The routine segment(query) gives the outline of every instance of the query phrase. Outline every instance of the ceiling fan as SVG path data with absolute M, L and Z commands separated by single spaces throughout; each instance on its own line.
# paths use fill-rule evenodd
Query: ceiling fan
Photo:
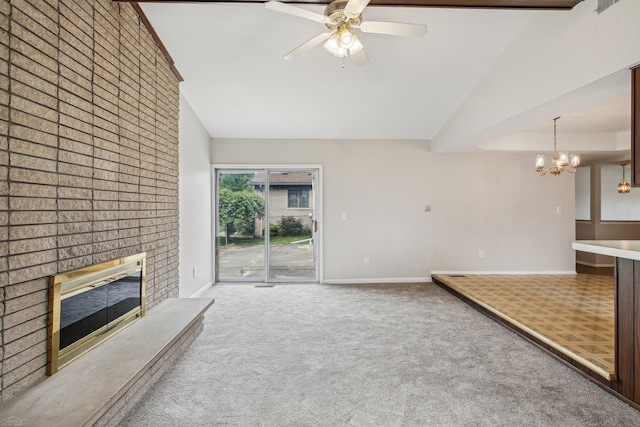
M 301 45 L 283 57 L 287 60 L 295 59 L 314 47 L 324 42 L 324 48 L 336 57 L 345 58 L 350 55 L 356 66 L 362 66 L 368 64 L 368 58 L 361 43 L 353 30 L 358 29 L 365 33 L 373 33 L 409 37 L 420 37 L 427 33 L 427 25 L 391 22 L 373 21 L 362 21 L 361 13 L 371 0 L 335 0 L 326 7 L 324 15 L 276 1 L 268 1 L 265 5 L 267 9 L 289 14 L 321 23 L 326 25 L 331 31 L 322 33 Z

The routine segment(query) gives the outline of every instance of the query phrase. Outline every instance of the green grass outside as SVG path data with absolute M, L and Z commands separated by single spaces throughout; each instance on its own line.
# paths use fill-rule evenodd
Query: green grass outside
M 245 246 L 264 245 L 264 238 L 260 238 L 238 237 L 234 236 L 228 238 L 227 246 L 237 245 L 238 246 Z M 289 244 L 289 243 L 310 238 L 310 236 L 290 236 L 286 237 L 278 236 L 274 236 L 270 238 L 270 245 L 285 244 Z M 225 246 L 225 238 L 220 236 L 219 240 L 221 245 Z

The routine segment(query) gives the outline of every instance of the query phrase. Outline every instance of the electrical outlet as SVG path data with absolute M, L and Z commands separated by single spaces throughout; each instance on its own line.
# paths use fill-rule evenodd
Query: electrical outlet
M 480 250 L 478 254 L 479 258 L 484 258 L 485 256 L 485 252 L 484 250 Z
M 193 278 L 196 278 L 197 276 L 197 267 L 193 267 Z
M 341 220 L 346 220 L 348 219 L 348 215 L 347 212 L 342 212 L 341 215 Z
M 370 259 L 367 257 L 365 257 L 364 260 L 364 265 L 369 265 L 370 263 Z

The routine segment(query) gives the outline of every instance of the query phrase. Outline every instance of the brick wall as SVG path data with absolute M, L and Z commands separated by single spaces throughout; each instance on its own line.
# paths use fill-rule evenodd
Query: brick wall
M 308 227 L 311 228 L 311 219 L 308 214 L 312 212 L 312 208 L 288 208 L 288 189 L 282 189 L 275 187 L 270 190 L 269 200 L 270 202 L 270 223 L 277 225 L 283 216 L 288 216 L 296 218 L 300 220 L 304 227 Z M 309 203 L 311 206 L 314 200 L 310 200 Z M 308 189 L 310 196 L 312 192 L 311 189 Z
M 162 53 L 130 4 L 99 0 L 0 0 L 0 380 L 1 400 L 5 400 L 45 377 L 46 346 L 47 280 L 50 275 L 140 252 L 147 251 L 147 309 L 178 292 L 178 81 Z

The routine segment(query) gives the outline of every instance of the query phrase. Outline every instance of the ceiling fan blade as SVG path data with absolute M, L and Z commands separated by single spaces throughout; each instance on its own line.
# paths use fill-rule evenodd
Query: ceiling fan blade
M 265 3 L 265 7 L 268 9 L 296 16 L 315 21 L 321 23 L 326 23 L 330 21 L 328 17 L 308 10 L 296 7 L 283 3 L 276 1 L 269 1 Z
M 357 53 L 351 56 L 351 57 L 355 65 L 359 67 L 362 66 L 366 65 L 369 61 L 364 49 L 362 49 Z
M 369 4 L 370 0 L 349 0 L 343 12 L 349 17 L 354 18 L 361 14 L 365 7 Z
M 327 40 L 334 32 L 328 32 L 326 33 L 322 33 L 308 41 L 304 43 L 283 57 L 286 60 L 292 60 L 300 56 L 309 50 Z
M 360 30 L 366 33 L 374 33 L 410 37 L 420 37 L 427 33 L 427 25 L 391 22 L 371 21 L 365 21 L 360 24 Z

